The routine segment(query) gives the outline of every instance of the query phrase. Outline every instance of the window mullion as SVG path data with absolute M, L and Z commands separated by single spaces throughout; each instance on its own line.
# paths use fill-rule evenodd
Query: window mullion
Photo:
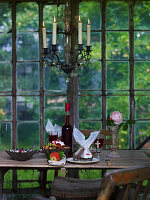
M 70 80 L 67 86 L 67 100 L 70 104 L 70 122 L 73 127 L 75 125 L 78 129 L 79 123 L 79 118 L 78 101 L 78 76 L 77 76 L 73 78 L 70 77 Z M 77 0 L 76 2 L 72 1 L 70 1 L 70 12 L 71 10 L 70 20 L 71 18 L 73 19 L 77 16 L 79 15 L 79 1 Z M 77 45 L 77 36 L 76 32 L 73 32 L 71 36 L 71 49 L 72 53 L 77 54 L 77 51 L 75 49 L 75 45 Z M 73 20 L 71 20 L 70 23 L 71 27 L 74 27 L 76 31 L 77 28 L 77 25 L 75 24 Z M 75 57 L 74 55 L 74 57 L 73 60 Z
M 101 20 L 102 18 L 101 25 L 102 23 L 101 28 L 102 29 L 101 36 L 101 54 L 102 62 L 101 60 L 102 66 L 102 129 L 105 129 L 106 125 L 106 3 L 104 0 L 101 5 Z
M 43 66 L 43 61 L 42 63 L 43 54 L 42 49 L 43 51 L 42 45 L 43 47 L 42 40 L 42 33 L 43 17 L 43 4 L 39 3 L 39 47 L 40 63 L 40 146 L 44 145 L 44 91 L 43 74 L 44 73 Z
M 129 57 L 129 63 L 130 75 L 129 79 L 130 83 L 130 119 L 133 120 L 134 120 L 135 116 L 135 105 L 134 88 L 134 23 L 133 19 L 134 7 L 134 2 L 129 2 L 129 42 L 130 40 L 129 45 L 130 54 Z M 134 124 L 130 125 L 130 149 L 134 149 L 134 144 L 135 146 L 134 142 L 135 140 L 134 131 L 134 125 L 132 125 Z
M 16 64 L 17 60 L 16 51 L 16 4 L 14 3 L 11 4 L 12 8 L 12 148 L 16 148 L 17 146 L 17 129 L 16 125 L 17 127 L 16 116 L 16 90 L 17 92 L 16 85 Z

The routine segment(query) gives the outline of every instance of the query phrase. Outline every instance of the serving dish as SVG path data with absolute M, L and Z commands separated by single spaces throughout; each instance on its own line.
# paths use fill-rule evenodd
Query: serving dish
M 19 149 L 14 149 L 6 150 L 5 152 L 9 155 L 11 159 L 19 161 L 25 161 L 31 159 L 33 155 L 38 151 L 36 150 L 28 149 L 24 149 L 23 148 Z
M 45 154 L 48 160 L 49 160 L 49 157 L 52 152 L 62 152 L 66 155 L 69 153 L 70 149 L 70 147 L 68 146 L 66 146 L 62 148 L 57 147 L 59 148 L 45 148 L 43 147 L 41 148 L 43 153 Z

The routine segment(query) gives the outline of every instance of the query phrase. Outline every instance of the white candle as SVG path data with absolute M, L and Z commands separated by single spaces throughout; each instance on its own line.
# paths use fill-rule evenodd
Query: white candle
M 82 44 L 82 23 L 79 15 L 78 29 L 78 44 Z
M 87 32 L 87 46 L 90 46 L 91 44 L 91 29 L 90 20 L 88 19 Z
M 44 25 L 44 21 L 43 23 L 42 31 L 43 37 L 43 48 L 47 48 L 47 40 L 46 33 L 46 29 Z
M 56 45 L 56 41 L 57 31 L 57 25 L 55 16 L 54 16 L 53 29 L 52 41 L 52 45 Z

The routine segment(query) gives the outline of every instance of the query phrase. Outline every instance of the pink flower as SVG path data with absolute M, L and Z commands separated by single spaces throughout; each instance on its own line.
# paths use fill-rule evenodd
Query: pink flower
M 123 121 L 123 118 L 122 114 L 118 111 L 114 111 L 110 116 L 110 117 L 114 122 L 117 126 L 118 125 Z

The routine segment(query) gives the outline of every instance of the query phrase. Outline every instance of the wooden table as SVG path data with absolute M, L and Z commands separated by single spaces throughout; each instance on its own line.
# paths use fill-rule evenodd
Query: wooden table
M 111 165 L 112 166 L 108 166 L 106 161 L 105 160 L 97 162 L 98 163 L 84 164 L 79 164 L 71 163 L 67 162 L 65 166 L 63 166 L 63 168 L 70 169 L 114 169 L 125 168 L 142 164 L 150 163 L 150 158 L 147 157 L 143 151 L 139 150 L 118 150 L 120 157 L 110 157 Z M 49 166 L 46 159 L 45 155 L 42 153 L 38 153 L 33 156 L 31 160 L 25 161 L 19 161 L 11 160 L 8 154 L 4 151 L 0 151 L 0 200 L 2 199 L 3 189 L 3 178 L 5 173 L 10 169 L 29 169 L 46 170 L 51 169 L 62 168 L 62 166 Z M 102 152 L 103 156 L 104 156 L 110 152 L 106 150 Z M 44 182 L 43 184 L 46 189 L 46 183 Z

